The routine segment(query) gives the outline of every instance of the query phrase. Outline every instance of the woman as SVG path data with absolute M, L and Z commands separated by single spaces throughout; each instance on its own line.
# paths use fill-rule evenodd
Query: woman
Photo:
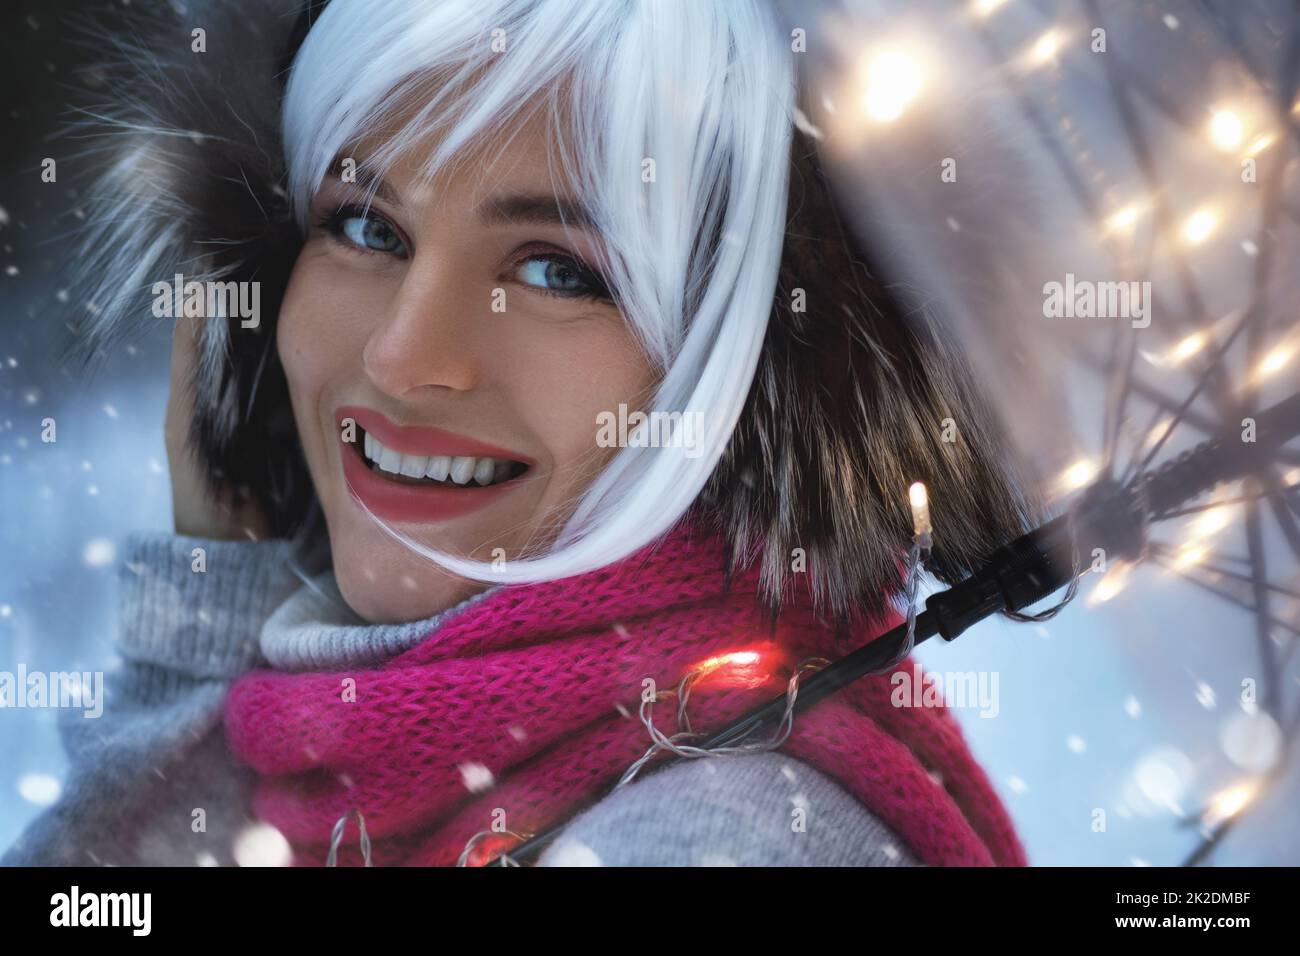
M 889 674 L 866 679 L 799 717 L 779 750 L 647 765 L 633 784 L 614 786 L 659 734 L 717 726 L 783 690 L 790 678 L 895 624 L 900 562 L 911 542 L 905 488 L 917 479 L 930 485 L 937 537 L 932 569 L 949 580 L 1022 528 L 1026 510 L 957 355 L 875 277 L 839 223 L 815 149 L 797 128 L 797 52 L 766 2 L 341 0 L 309 4 L 286 39 L 281 5 L 243 0 L 138 27 L 155 41 L 103 74 L 116 102 L 97 111 L 110 138 L 83 262 L 95 307 L 80 344 L 96 350 L 139 320 L 151 282 L 176 314 L 168 435 L 176 534 L 134 536 L 125 563 L 121 652 L 128 662 L 107 702 L 113 733 L 68 726 L 75 773 L 63 799 L 10 850 L 9 862 L 475 864 L 570 819 L 543 864 L 1021 864 L 1025 858 L 1006 814 L 946 711 L 892 706 Z M 258 313 L 233 311 L 165 289 L 175 273 L 189 282 L 256 282 Z M 943 442 L 944 419 L 959 423 L 957 441 Z

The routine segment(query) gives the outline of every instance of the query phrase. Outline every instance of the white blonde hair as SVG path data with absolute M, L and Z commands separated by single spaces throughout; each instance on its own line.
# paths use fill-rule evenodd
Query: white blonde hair
M 662 372 L 651 410 L 703 416 L 700 447 L 620 448 L 584 493 L 550 548 L 499 566 L 427 548 L 381 521 L 381 526 L 412 549 L 463 577 L 501 583 L 533 582 L 579 574 L 623 558 L 665 533 L 695 501 L 722 455 L 749 393 L 771 312 L 784 236 L 795 86 L 794 57 L 772 3 L 753 0 L 333 0 L 310 30 L 293 64 L 284 105 L 283 129 L 293 207 L 304 219 L 310 198 L 342 150 L 394 119 L 393 106 L 418 94 L 425 99 L 366 163 L 377 176 L 434 130 L 440 135 L 424 167 L 430 177 L 540 101 L 548 111 L 560 141 L 555 144 L 601 237 L 607 280 L 639 341 Z M 654 182 L 643 182 L 643 160 L 654 160 Z

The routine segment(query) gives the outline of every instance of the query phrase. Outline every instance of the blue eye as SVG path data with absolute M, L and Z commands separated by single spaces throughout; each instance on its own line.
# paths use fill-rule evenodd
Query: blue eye
M 319 218 L 318 224 L 347 247 L 361 252 L 387 253 L 403 258 L 407 257 L 407 250 L 397 229 L 386 219 L 368 210 L 352 205 L 345 205 Z
M 517 275 L 521 282 L 547 292 L 561 296 L 609 298 L 610 294 L 601 278 L 572 257 L 559 254 L 538 254 L 530 257 L 520 265 Z
M 404 246 L 394 227 L 384 219 L 369 215 L 346 215 L 339 221 L 339 231 L 351 242 L 359 247 L 373 251 L 395 253 L 404 252 Z

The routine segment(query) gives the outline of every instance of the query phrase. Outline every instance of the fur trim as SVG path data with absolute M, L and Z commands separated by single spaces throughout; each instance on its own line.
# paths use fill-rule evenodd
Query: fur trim
M 205 322 L 193 383 L 192 442 L 215 489 L 261 500 L 280 534 L 300 526 L 313 497 L 296 436 L 285 378 L 275 350 L 275 319 L 301 240 L 288 208 L 279 126 L 280 80 L 298 5 L 290 0 L 214 0 L 186 9 L 167 5 L 131 12 L 95 35 L 114 37 L 113 58 L 87 71 L 96 85 L 89 95 L 106 99 L 79 110 L 82 118 L 67 134 L 83 146 L 73 160 L 77 174 L 92 177 L 76 278 L 87 311 L 74 319 L 72 354 L 90 363 L 116 338 L 140 332 L 151 311 L 151 285 L 182 273 L 188 281 L 259 281 L 262 321 L 257 329 L 238 328 L 239 319 Z M 206 52 L 191 52 L 191 29 L 204 29 Z
M 905 491 L 912 481 L 925 480 L 931 489 L 938 539 L 932 567 L 947 580 L 961 578 L 991 549 L 1024 531 L 1030 510 L 1008 470 L 1004 444 L 959 355 L 922 310 L 907 311 L 902 297 L 877 277 L 841 221 L 812 141 L 795 132 L 789 224 L 772 320 L 747 409 L 697 508 L 729 537 L 737 564 L 761 560 L 765 590 L 776 606 L 791 583 L 794 549 L 803 548 L 814 594 L 827 610 L 880 616 L 899 585 L 898 559 L 912 538 Z M 219 0 L 189 18 L 171 9 L 133 16 L 131 36 L 117 47 L 120 58 L 100 71 L 113 97 L 75 130 L 94 144 L 78 161 L 99 171 L 80 270 L 93 280 L 77 350 L 91 356 L 148 314 L 148 286 L 179 271 L 188 278 L 261 281 L 264 319 L 256 332 L 208 321 L 195 389 L 194 443 L 217 487 L 253 495 L 273 516 L 280 534 L 301 526 L 314 500 L 294 429 L 285 378 L 274 345 L 275 318 L 300 241 L 288 209 L 279 139 L 280 76 L 305 25 L 290 0 Z M 190 28 L 207 30 L 207 54 L 190 54 Z M 962 423 L 956 443 L 941 441 L 942 423 L 949 416 Z M 810 290 L 807 313 L 789 308 L 795 287 Z
M 995 415 L 980 394 L 956 343 L 924 308 L 911 306 L 905 290 L 885 284 L 870 267 L 871 260 L 843 222 L 813 139 L 796 129 L 793 142 L 788 224 L 775 301 L 760 362 L 744 414 L 700 502 L 731 539 L 734 561 L 761 560 L 765 590 L 776 605 L 789 585 L 800 549 L 816 600 L 837 614 L 853 609 L 874 616 L 885 611 L 885 596 L 899 591 L 899 558 L 910 546 L 913 530 L 907 489 L 916 480 L 927 484 L 937 536 L 930 569 L 951 583 L 969 574 L 992 549 L 1025 532 L 1035 508 L 1023 495 Z M 796 288 L 806 292 L 806 311 L 793 310 Z M 961 425 L 944 442 L 945 418 Z

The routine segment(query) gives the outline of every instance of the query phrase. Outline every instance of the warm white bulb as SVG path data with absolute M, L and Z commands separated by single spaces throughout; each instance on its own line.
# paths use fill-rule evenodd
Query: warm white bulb
M 1188 335 L 1178 342 L 1171 352 L 1171 361 L 1175 363 L 1182 362 L 1201 351 L 1207 343 L 1207 338 L 1204 333 L 1199 332 Z
M 1109 601 L 1123 591 L 1127 584 L 1130 567 L 1127 562 L 1116 562 L 1106 573 L 1093 589 L 1089 595 L 1087 602 L 1091 607 Z
M 1117 233 L 1126 233 L 1132 231 L 1137 221 L 1140 212 L 1136 205 L 1129 205 L 1111 216 L 1108 222 L 1109 231 Z
M 920 482 L 914 482 L 909 488 L 909 498 L 913 519 L 914 533 L 918 535 L 930 533 L 932 528 L 928 504 L 928 493 L 925 485 Z
M 1230 110 L 1221 110 L 1214 113 L 1210 121 L 1209 132 L 1211 140 L 1215 146 L 1224 151 L 1231 151 L 1240 146 L 1245 134 L 1244 127 L 1241 120 L 1237 114 Z
M 1212 210 L 1202 209 L 1195 212 L 1185 220 L 1182 232 L 1184 239 L 1191 244 L 1199 244 L 1205 241 L 1214 231 L 1218 223 L 1218 218 Z
M 1208 803 L 1204 817 L 1204 822 L 1207 826 L 1214 827 L 1235 816 L 1243 810 L 1255 796 L 1258 788 L 1254 783 L 1247 783 L 1228 788 L 1215 794 Z
M 1257 372 L 1257 378 L 1264 378 L 1274 374 L 1289 365 L 1295 355 L 1296 347 L 1289 345 L 1279 345 L 1268 352 L 1260 362 Z
M 1061 38 L 1058 32 L 1054 30 L 1049 30 L 1038 38 L 1031 49 L 1030 57 L 1036 64 L 1043 64 L 1055 58 L 1061 46 Z
M 920 61 L 914 56 L 902 50 L 886 50 L 874 56 L 868 63 L 863 107 L 871 118 L 882 123 L 892 122 L 900 117 L 919 96 L 924 86 L 924 73 Z
M 1245 150 L 1247 155 L 1254 156 L 1262 152 L 1270 146 L 1274 142 L 1274 138 L 1271 134 L 1263 133 L 1256 137 Z
M 1086 459 L 1081 459 L 1065 469 L 1061 476 L 1061 484 L 1067 490 L 1072 491 L 1084 487 L 1095 477 L 1098 469 L 1094 463 Z
M 1218 506 L 1203 513 L 1196 521 L 1194 527 L 1194 534 L 1198 537 L 1207 537 L 1220 531 L 1228 526 L 1231 515 L 1230 509 L 1225 506 Z

